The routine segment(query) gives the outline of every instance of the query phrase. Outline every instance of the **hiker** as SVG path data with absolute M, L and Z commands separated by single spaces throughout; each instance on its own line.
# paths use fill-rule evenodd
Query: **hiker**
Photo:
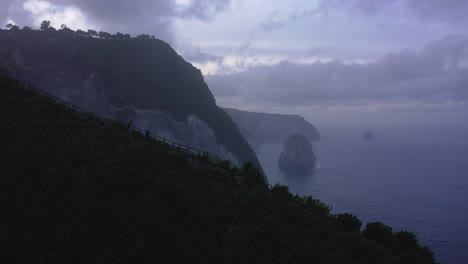
M 132 126 L 133 120 L 130 120 L 128 124 L 128 131 L 130 132 L 132 128 Z
M 145 135 L 145 139 L 148 140 L 150 136 L 150 130 L 148 130 L 150 129 L 146 130 Z

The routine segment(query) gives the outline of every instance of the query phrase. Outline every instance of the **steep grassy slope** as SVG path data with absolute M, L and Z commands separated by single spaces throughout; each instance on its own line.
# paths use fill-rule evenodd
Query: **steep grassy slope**
M 286 188 L 279 186 L 268 188 L 262 183 L 262 177 L 257 170 L 247 166 L 240 170 L 225 167 L 225 163 L 200 162 L 176 152 L 172 152 L 159 143 L 145 140 L 143 136 L 129 133 L 124 125 L 95 120 L 91 115 L 74 112 L 52 101 L 20 88 L 17 83 L 0 75 L 0 144 L 2 151 L 0 182 L 0 262 L 5 263 L 288 263 L 433 263 L 432 255 L 427 249 L 420 247 L 411 235 L 389 233 L 378 225 L 366 230 L 364 236 L 359 230 L 359 220 L 345 215 L 331 215 L 328 207 L 315 200 L 291 195 Z
M 184 120 L 189 115 L 195 115 L 213 129 L 218 142 L 242 162 L 251 162 L 260 167 L 256 156 L 228 115 L 216 105 L 215 99 L 205 83 L 201 72 L 181 57 L 165 42 L 155 39 L 113 39 L 113 40 L 82 37 L 66 32 L 32 31 L 10 31 L 0 30 L 0 64 L 29 79 L 36 85 L 45 89 L 51 84 L 66 83 L 66 87 L 60 87 L 60 90 L 74 89 L 73 93 L 78 94 L 88 85 L 90 80 L 100 80 L 103 91 L 99 94 L 102 105 L 109 101 L 114 108 L 133 107 L 141 110 L 156 109 L 170 113 L 179 120 Z

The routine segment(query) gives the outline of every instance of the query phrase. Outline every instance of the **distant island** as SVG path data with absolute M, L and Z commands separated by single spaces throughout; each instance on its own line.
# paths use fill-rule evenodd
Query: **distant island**
M 366 130 L 363 134 L 362 137 L 367 140 L 371 140 L 375 139 L 375 137 L 374 133 L 370 130 Z
M 299 134 L 295 134 L 290 137 L 285 144 L 282 151 L 281 155 L 278 160 L 280 169 L 287 172 L 291 172 L 304 173 L 310 171 L 315 168 L 316 157 L 313 151 L 312 146 L 308 140 L 303 136 Z
M 262 144 L 271 143 L 283 143 L 292 135 L 297 134 L 301 134 L 309 141 L 320 141 L 320 135 L 315 126 L 299 115 L 274 114 L 253 112 L 244 111 L 230 108 L 223 108 L 236 124 L 244 137 L 249 143 L 254 148 Z

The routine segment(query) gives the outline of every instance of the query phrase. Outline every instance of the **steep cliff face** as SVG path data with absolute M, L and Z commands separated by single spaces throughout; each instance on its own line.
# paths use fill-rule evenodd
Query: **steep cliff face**
M 320 136 L 316 128 L 302 117 L 298 115 L 293 115 L 273 114 L 250 112 L 233 109 L 225 108 L 226 111 L 237 125 L 243 135 L 253 147 L 260 144 L 266 143 L 279 142 L 284 143 L 291 135 L 298 134 L 302 135 L 309 141 L 316 141 L 320 140 Z
M 128 39 L 110 40 L 82 37 L 62 32 L 20 31 L 0 31 L 0 65 L 22 76 L 40 88 L 110 118 L 115 118 L 127 123 L 131 119 L 141 128 L 163 133 L 172 139 L 207 150 L 222 158 L 228 158 L 236 164 L 250 161 L 260 167 L 257 158 L 229 116 L 221 109 L 217 107 L 214 97 L 207 86 L 200 71 L 184 60 L 166 43 L 160 40 Z

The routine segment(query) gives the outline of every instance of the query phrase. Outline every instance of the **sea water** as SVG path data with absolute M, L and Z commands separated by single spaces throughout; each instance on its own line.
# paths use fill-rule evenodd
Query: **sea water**
M 395 232 L 403 229 L 416 233 L 421 243 L 428 246 L 434 251 L 437 261 L 447 264 L 468 263 L 468 131 L 463 129 L 414 129 L 410 130 L 400 129 L 388 129 L 381 131 L 374 131 L 376 139 L 367 141 L 361 137 L 362 131 L 335 129 L 325 130 L 321 129 L 322 141 L 312 143 L 318 160 L 317 168 L 307 175 L 297 175 L 285 173 L 279 170 L 277 161 L 283 144 L 264 144 L 256 151 L 270 184 L 280 183 L 288 186 L 292 192 L 302 195 L 311 195 L 332 206 L 334 213 L 349 212 L 355 214 L 364 222 L 380 221 L 393 227 Z

